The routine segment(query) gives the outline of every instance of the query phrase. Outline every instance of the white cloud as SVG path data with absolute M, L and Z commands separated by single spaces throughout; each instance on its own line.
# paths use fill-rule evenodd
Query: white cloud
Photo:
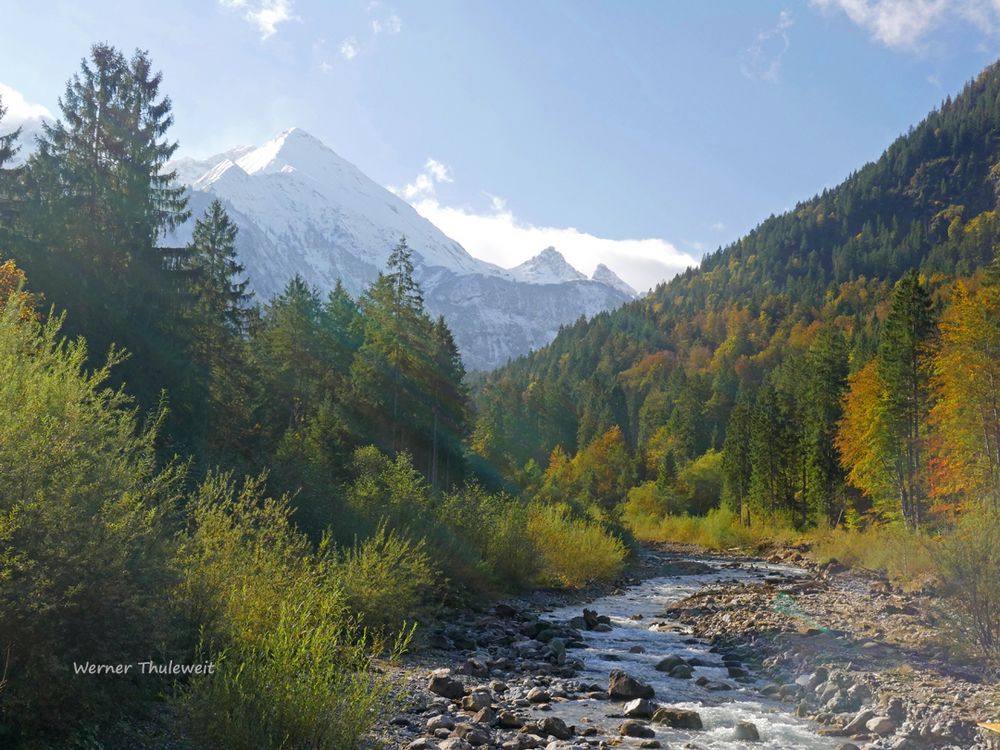
M 842 11 L 854 23 L 869 32 L 872 37 L 888 47 L 896 49 L 917 49 L 926 37 L 941 26 L 955 21 L 970 23 L 984 33 L 995 34 L 1000 28 L 1000 0 L 811 0 L 811 5 L 825 11 L 836 10 Z
M 357 39 L 352 36 L 344 39 L 341 43 L 339 49 L 342 57 L 347 60 L 353 60 L 360 53 L 360 48 Z
M 695 258 L 664 239 L 607 239 L 572 227 L 538 226 L 518 219 L 502 197 L 485 193 L 491 204 L 485 211 L 446 205 L 436 196 L 436 185 L 454 181 L 450 168 L 435 159 L 428 159 L 423 169 L 411 183 L 400 189 L 389 187 L 393 192 L 408 200 L 418 212 L 463 246 L 475 257 L 509 268 L 523 262 L 550 245 L 560 251 L 571 265 L 590 275 L 599 263 L 603 263 L 620 275 L 624 280 L 638 290 L 647 290 L 697 262 Z
M 42 133 L 42 122 L 51 121 L 55 119 L 50 111 L 43 105 L 29 102 L 20 92 L 5 84 L 0 81 L 0 103 L 7 111 L 0 125 L 0 134 L 9 133 L 20 128 L 21 136 L 19 140 L 21 147 L 21 153 L 15 158 L 15 162 L 23 161 L 29 151 L 34 148 L 34 137 Z
M 244 11 L 244 18 L 258 29 L 262 40 L 267 39 L 276 33 L 280 24 L 297 18 L 294 14 L 292 0 L 219 0 L 220 4 L 225 7 L 237 9 Z
M 392 186 L 387 189 L 411 202 L 428 198 L 434 195 L 436 184 L 453 182 L 450 167 L 432 158 L 427 158 L 422 170 L 413 181 L 400 189 Z
M 373 35 L 377 35 L 381 33 L 398 34 L 402 31 L 402 19 L 397 15 L 393 14 L 384 19 L 372 19 L 371 26 Z
M 772 82 L 777 82 L 783 58 L 790 45 L 788 30 L 795 23 L 787 10 L 782 10 L 774 27 L 758 34 L 754 42 L 744 53 L 741 65 L 742 74 L 751 79 Z

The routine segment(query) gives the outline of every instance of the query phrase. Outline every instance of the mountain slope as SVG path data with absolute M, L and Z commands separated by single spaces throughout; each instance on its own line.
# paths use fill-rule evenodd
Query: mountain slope
M 547 250 L 512 272 L 475 258 L 415 211 L 412 206 L 365 176 L 362 172 L 303 130 L 292 128 L 259 147 L 239 147 L 205 160 L 183 159 L 172 163 L 182 181 L 190 186 L 193 217 L 199 216 L 213 199 L 220 199 L 239 227 L 238 250 L 256 294 L 264 301 L 279 291 L 297 273 L 325 293 L 340 279 L 352 295 L 359 295 L 383 267 L 391 250 L 404 235 L 414 254 L 417 278 L 423 287 L 429 311 L 445 315 L 469 369 L 490 369 L 550 341 L 560 326 L 620 305 L 634 296 L 619 284 L 591 281 L 570 267 L 555 250 Z M 171 244 L 189 241 L 194 219 L 166 241 Z
M 909 268 L 919 268 L 934 289 L 957 275 L 967 275 L 991 262 L 1000 239 L 995 184 L 1000 171 L 1000 70 L 995 64 L 890 146 L 879 159 L 850 175 L 842 184 L 800 204 L 787 214 L 772 216 L 739 241 L 704 258 L 701 264 L 619 310 L 567 328 L 547 347 L 490 375 L 478 396 L 481 411 L 480 442 L 486 455 L 504 461 L 501 448 L 512 452 L 514 467 L 531 458 L 543 463 L 556 443 L 572 450 L 617 424 L 632 444 L 643 446 L 653 431 L 672 423 L 663 439 L 688 424 L 691 450 L 721 447 L 731 409 L 741 388 L 752 389 L 811 340 L 819 323 L 835 325 L 849 336 L 853 362 L 863 362 L 871 352 L 891 284 Z M 519 413 L 499 415 L 500 409 L 526 403 Z M 519 424 L 515 435 L 506 425 Z

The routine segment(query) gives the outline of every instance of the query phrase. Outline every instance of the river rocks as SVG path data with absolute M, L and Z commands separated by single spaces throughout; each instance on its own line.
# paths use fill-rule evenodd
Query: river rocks
M 447 673 L 435 673 L 430 679 L 427 685 L 427 689 L 431 692 L 446 698 L 455 700 L 460 698 L 464 695 L 465 691 L 464 685 L 459 681 L 452 678 Z
M 583 611 L 583 620 L 584 626 L 587 630 L 599 632 L 606 632 L 611 630 L 611 622 L 609 617 L 605 615 L 598 615 L 595 611 L 585 608 Z
M 484 678 L 489 676 L 489 670 L 487 666 L 477 659 L 473 658 L 468 658 L 459 669 L 460 672 L 467 675 L 475 677 Z
M 682 729 L 691 729 L 698 730 L 703 729 L 703 723 L 701 717 L 697 712 L 692 710 L 668 707 L 660 707 L 653 713 L 652 720 L 654 723 L 663 724 L 673 728 Z
M 453 735 L 464 740 L 473 746 L 477 746 L 489 744 L 492 738 L 489 728 L 473 722 L 474 723 L 458 724 L 454 730 Z
M 491 706 L 486 706 L 476 713 L 473 718 L 473 722 L 488 726 L 493 726 L 497 724 L 498 717 L 496 712 Z
M 739 721 L 734 728 L 733 737 L 735 740 L 748 741 L 753 741 L 755 742 L 760 740 L 759 730 L 757 729 L 756 725 L 748 721 Z
M 574 734 L 574 730 L 570 727 L 566 725 L 564 721 L 556 717 L 547 717 L 535 723 L 536 727 L 543 736 L 552 736 L 560 740 L 566 740 L 571 738 Z
M 673 668 L 686 664 L 685 660 L 678 656 L 674 655 L 671 655 L 664 658 L 657 663 L 655 667 L 656 670 L 662 672 L 670 672 Z
M 671 669 L 669 672 L 669 676 L 676 679 L 690 679 L 693 674 L 692 668 L 686 664 L 679 664 Z
M 867 721 L 865 725 L 868 731 L 881 736 L 887 736 L 892 734 L 897 727 L 897 723 L 887 716 L 876 716 Z
M 852 743 L 839 743 L 835 749 L 836 750 L 861 750 L 858 746 Z
M 500 727 L 508 729 L 518 729 L 524 726 L 525 720 L 510 710 L 502 710 L 498 712 L 497 719 L 497 723 Z
M 642 738 L 651 738 L 655 737 L 655 731 L 645 723 L 635 720 L 629 719 L 622 723 L 619 728 L 619 733 L 623 736 Z
M 631 700 L 637 698 L 652 698 L 655 694 L 654 689 L 647 684 L 635 679 L 621 670 L 613 670 L 609 676 L 608 695 L 613 700 Z
M 622 711 L 623 715 L 628 718 L 637 719 L 651 719 L 657 707 L 653 702 L 643 698 L 639 698 L 626 703 Z
M 542 688 L 534 687 L 527 693 L 526 698 L 530 703 L 540 704 L 541 703 L 547 703 L 551 701 L 551 694 Z
M 440 714 L 427 720 L 425 726 L 427 731 L 432 733 L 439 729 L 450 731 L 454 728 L 455 723 L 452 717 L 447 714 Z
M 480 690 L 475 690 L 463 698 L 461 704 L 463 709 L 470 712 L 477 712 L 482 709 L 488 707 L 492 704 L 492 696 L 488 691 Z
M 441 750 L 472 750 L 472 745 L 468 742 L 460 738 L 449 738 L 441 742 L 438 746 Z
M 406 746 L 407 750 L 440 750 L 439 745 L 425 737 L 421 737 L 413 741 Z
M 866 723 L 875 717 L 874 711 L 866 709 L 856 714 L 854 718 L 847 724 L 843 728 L 842 733 L 848 736 L 853 736 L 861 733 L 867 730 Z

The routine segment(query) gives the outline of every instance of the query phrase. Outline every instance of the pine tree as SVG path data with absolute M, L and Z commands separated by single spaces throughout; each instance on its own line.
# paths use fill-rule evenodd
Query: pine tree
M 848 359 L 846 340 L 840 330 L 827 326 L 819 334 L 808 351 L 803 416 L 804 425 L 803 442 L 806 478 L 805 501 L 812 514 L 834 525 L 844 509 L 844 475 L 834 443 L 838 424 L 842 416 L 842 399 L 847 387 Z
M 424 311 L 422 294 L 413 276 L 414 269 L 409 249 L 403 237 L 389 256 L 386 273 L 379 275 L 362 297 L 361 306 L 365 321 L 364 341 L 352 368 L 352 379 L 358 387 L 357 398 L 367 406 L 376 423 L 381 423 L 383 447 L 394 453 L 405 449 L 412 452 L 419 447 L 417 436 L 428 422 L 430 414 L 425 396 L 420 391 L 420 370 L 429 366 L 425 345 L 431 336 L 431 322 Z
M 242 334 L 247 329 L 248 305 L 254 294 L 247 291 L 249 280 L 241 277 L 246 269 L 238 262 L 235 245 L 238 229 L 231 220 L 220 201 L 214 199 L 201 219 L 196 220 L 191 241 L 187 249 L 187 262 L 194 271 L 192 284 L 198 305 L 204 314 L 210 318 L 213 324 L 233 334 Z
M 175 257 L 158 247 L 159 240 L 188 216 L 185 193 L 165 166 L 178 146 L 166 136 L 173 121 L 170 99 L 160 94 L 161 75 L 153 72 L 147 53 L 137 50 L 130 60 L 110 45 L 97 44 L 68 83 L 60 102 L 61 117 L 53 124 L 46 123 L 23 176 L 23 205 L 19 207 L 20 238 L 17 254 L 35 284 L 52 304 L 69 310 L 67 331 L 86 336 L 96 357 L 114 344 L 133 354 L 116 375 L 128 383 L 144 408 L 152 409 L 166 387 L 173 401 L 170 417 L 175 437 L 187 429 L 181 425 L 200 422 L 200 415 L 185 410 L 198 401 L 188 367 L 183 281 Z
M 751 436 L 752 432 L 753 401 L 748 391 L 740 389 L 727 426 L 723 450 L 724 495 L 731 509 L 737 513 L 741 522 L 749 525 L 748 502 L 752 469 Z
M 219 456 L 246 448 L 252 417 L 251 392 L 254 379 L 249 371 L 249 362 L 244 337 L 251 312 L 248 306 L 253 294 L 247 291 L 249 280 L 240 278 L 245 268 L 237 261 L 235 245 L 237 229 L 217 199 L 195 223 L 192 239 L 186 249 L 185 261 L 190 271 L 190 283 L 193 302 L 188 311 L 189 336 L 194 361 L 201 367 L 201 379 L 197 390 L 207 402 L 202 410 L 203 419 L 201 439 L 210 455 Z
M 463 438 L 468 431 L 469 413 L 469 394 L 464 382 L 465 371 L 458 348 L 442 315 L 434 323 L 430 341 L 432 349 L 431 385 L 429 391 L 432 415 L 430 469 L 428 475 L 432 488 L 451 485 L 453 474 L 458 474 L 463 450 Z
M 930 298 L 917 273 L 910 270 L 895 286 L 891 306 L 882 334 L 877 360 L 879 376 L 886 389 L 885 394 L 886 424 L 890 440 L 894 480 L 899 499 L 901 513 L 908 526 L 915 529 L 921 522 L 927 495 L 925 464 L 925 444 L 930 395 L 929 385 L 931 373 L 929 347 L 934 330 L 934 317 Z

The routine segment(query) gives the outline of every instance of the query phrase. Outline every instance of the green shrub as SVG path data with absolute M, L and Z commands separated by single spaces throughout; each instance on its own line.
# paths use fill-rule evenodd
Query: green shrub
M 956 606 L 950 609 L 963 641 L 976 643 L 983 654 L 995 664 L 1000 663 L 1000 518 L 996 512 L 976 510 L 963 517 L 952 532 L 942 537 L 934 548 L 934 558 L 938 575 L 946 593 Z
M 487 493 L 479 484 L 470 483 L 455 491 L 445 494 L 437 508 L 436 516 L 440 526 L 448 530 L 478 557 L 479 569 L 491 577 L 494 583 L 505 588 L 514 589 L 530 587 L 539 572 L 537 553 L 527 534 L 528 512 L 526 504 L 505 493 Z
M 424 604 L 438 577 L 425 550 L 423 541 L 415 543 L 381 526 L 373 537 L 358 543 L 343 554 L 335 572 L 351 609 L 366 626 L 382 630 L 403 628 L 405 621 L 414 621 L 416 612 Z
M 43 325 L 23 317 L 12 303 L 0 312 L 0 451 L 0 673 L 5 674 L 5 685 L 0 691 L 0 724 L 24 736 L 40 731 L 59 733 L 143 696 L 143 691 L 127 680 L 74 674 L 73 663 L 129 663 L 159 655 L 173 634 L 162 592 L 170 588 L 166 562 L 171 551 L 162 521 L 181 491 L 179 469 L 158 470 L 154 453 L 154 429 L 139 430 L 132 402 L 121 392 L 106 388 L 109 369 L 123 358 L 113 352 L 106 367 L 87 373 L 84 341 L 67 342 L 59 337 L 60 318 Z M 0 746 L 14 744 L 8 737 L 1 737 Z
M 176 599 L 204 628 L 202 650 L 220 663 L 217 673 L 195 678 L 179 699 L 192 737 L 199 747 L 330 750 L 355 747 L 360 737 L 377 721 L 380 710 L 392 710 L 389 679 L 372 669 L 372 659 L 387 645 L 363 628 L 339 582 L 342 562 L 326 540 L 315 551 L 307 537 L 292 525 L 287 501 L 263 498 L 263 478 L 248 479 L 238 491 L 229 476 L 209 476 L 190 505 L 191 527 L 180 543 L 176 563 L 180 580 Z M 406 633 L 392 646 L 390 656 L 398 654 L 407 644 Z M 401 551 L 398 543 L 384 539 L 382 543 Z M 358 552 L 358 559 L 374 553 L 375 549 Z
M 321 604 L 304 606 L 283 602 L 277 606 L 275 623 L 260 635 L 253 644 L 231 649 L 216 657 L 216 673 L 195 678 L 183 695 L 181 705 L 195 746 L 208 749 L 254 750 L 353 750 L 362 736 L 370 730 L 380 713 L 392 705 L 390 681 L 372 669 L 372 653 L 381 649 L 383 644 L 373 641 L 335 606 L 321 600 Z M 406 638 L 396 642 L 393 655 L 400 653 Z
M 610 581 L 619 575 L 623 567 L 627 550 L 622 541 L 609 533 L 596 522 L 573 517 L 565 507 L 553 506 L 533 507 L 527 523 L 527 534 L 538 553 L 541 563 L 541 580 L 545 583 L 571 587 L 581 587 L 593 582 Z

